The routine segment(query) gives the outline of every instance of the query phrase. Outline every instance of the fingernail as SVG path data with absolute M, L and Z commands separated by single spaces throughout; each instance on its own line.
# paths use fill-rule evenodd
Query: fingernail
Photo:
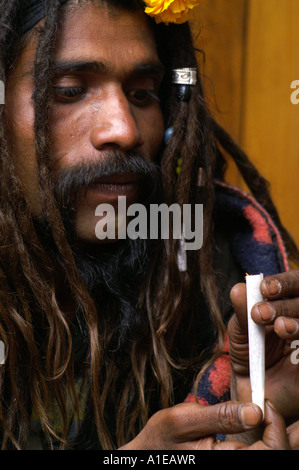
M 285 334 L 289 335 L 293 335 L 297 333 L 299 329 L 299 324 L 294 320 L 289 318 L 285 318 L 279 317 L 275 322 L 274 326 L 274 330 L 277 335 L 281 334 L 282 332 Z M 281 331 L 282 330 L 283 330 L 285 331 Z
M 299 326 L 297 322 L 291 319 L 285 319 L 284 321 L 287 334 L 292 335 L 296 333 L 297 333 Z
M 268 399 L 265 400 L 267 405 L 268 405 L 275 411 L 277 411 L 273 403 L 273 402 Z
M 273 307 L 270 302 L 266 303 L 256 304 L 261 318 L 263 322 L 268 322 L 274 319 L 276 313 L 274 308 Z
M 252 427 L 255 426 L 260 423 L 261 419 L 261 413 L 257 407 L 252 404 L 247 404 L 243 406 L 241 410 L 241 422 L 246 426 Z
M 281 284 L 278 280 L 274 279 L 271 279 L 264 282 L 263 285 L 268 294 L 272 295 L 276 295 L 279 294 L 282 288 Z

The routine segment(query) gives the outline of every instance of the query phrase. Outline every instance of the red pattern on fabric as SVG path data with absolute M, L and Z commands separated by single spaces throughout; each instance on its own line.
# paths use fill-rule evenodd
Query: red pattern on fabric
M 230 386 L 230 380 L 231 370 L 230 359 L 228 355 L 222 355 L 215 361 L 214 366 L 211 370 L 209 377 L 210 385 L 209 390 L 214 396 L 220 397 L 229 390 Z
M 195 395 L 191 393 L 190 392 L 184 401 L 186 403 L 197 403 L 204 406 L 209 406 L 209 405 L 208 401 L 203 398 L 198 397 L 196 401 Z
M 208 369 L 207 374 L 207 379 L 206 390 L 216 398 L 221 400 L 221 396 L 222 397 L 230 390 L 230 386 L 231 368 L 229 354 L 230 347 L 228 334 L 226 333 L 224 340 L 222 349 L 222 353 L 212 366 Z M 193 393 L 189 393 L 187 397 L 183 402 L 190 403 L 198 403 L 205 406 L 210 404 L 208 400 L 199 394 L 196 399 Z M 204 390 L 200 391 L 205 394 Z
M 253 197 L 242 190 L 228 183 L 220 181 L 217 181 L 217 185 L 232 190 L 240 195 L 246 199 L 262 213 L 264 214 L 268 224 L 276 235 L 277 245 L 282 256 L 284 265 L 285 271 L 289 271 L 290 267 L 286 250 L 280 233 L 278 229 L 271 218 L 268 213 Z
M 273 241 L 270 233 L 269 232 L 268 224 L 264 218 L 257 209 L 251 206 L 247 206 L 244 210 L 244 214 L 251 224 L 254 230 L 253 235 L 253 239 L 261 243 L 269 244 L 273 245 Z

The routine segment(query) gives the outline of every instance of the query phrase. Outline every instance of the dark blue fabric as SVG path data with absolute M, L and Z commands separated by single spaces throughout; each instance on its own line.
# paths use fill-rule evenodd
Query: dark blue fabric
M 246 198 L 241 192 L 236 191 L 233 187 L 229 188 L 218 186 L 216 200 L 216 220 L 224 226 L 231 242 L 232 250 L 238 262 L 244 273 L 255 274 L 263 273 L 265 277 L 285 271 L 285 265 L 283 260 L 283 256 L 278 246 L 277 234 L 268 223 L 267 214 L 259 210 L 258 206 L 254 206 L 251 200 Z M 254 207 L 267 227 L 267 234 L 272 243 L 262 242 L 255 237 L 255 231 L 249 220 L 247 219 L 245 210 L 249 206 Z

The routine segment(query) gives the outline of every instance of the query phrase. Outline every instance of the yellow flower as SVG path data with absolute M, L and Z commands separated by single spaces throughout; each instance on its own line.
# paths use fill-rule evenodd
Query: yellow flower
M 198 6 L 199 0 L 143 0 L 146 6 L 145 11 L 148 15 L 154 17 L 157 23 L 163 22 L 167 24 L 172 23 L 180 24 L 186 22 L 189 18 L 190 13 L 194 7 Z

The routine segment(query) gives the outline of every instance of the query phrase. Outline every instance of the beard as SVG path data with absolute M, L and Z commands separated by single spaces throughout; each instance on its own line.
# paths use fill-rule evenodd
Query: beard
M 85 163 L 67 168 L 56 174 L 53 183 L 53 193 L 58 205 L 67 236 L 68 241 L 71 246 L 76 266 L 85 284 L 96 304 L 101 325 L 109 325 L 113 334 L 109 344 L 109 350 L 119 350 L 135 336 L 144 323 L 145 313 L 140 302 L 140 293 L 154 255 L 158 242 L 147 239 L 127 239 L 107 244 L 86 244 L 78 243 L 75 230 L 76 202 L 78 195 L 82 196 L 94 182 L 97 178 L 120 174 L 133 173 L 142 177 L 142 191 L 138 202 L 149 208 L 150 204 L 162 202 L 162 184 L 161 171 L 159 166 L 134 152 L 124 154 L 116 151 L 111 151 L 106 153 L 103 161 Z M 47 248 L 51 250 L 57 261 L 62 265 L 62 261 L 54 243 L 51 229 L 45 218 L 41 217 L 38 222 L 38 229 L 47 240 Z M 79 322 L 80 332 L 85 331 L 82 318 L 79 311 L 75 319 Z

